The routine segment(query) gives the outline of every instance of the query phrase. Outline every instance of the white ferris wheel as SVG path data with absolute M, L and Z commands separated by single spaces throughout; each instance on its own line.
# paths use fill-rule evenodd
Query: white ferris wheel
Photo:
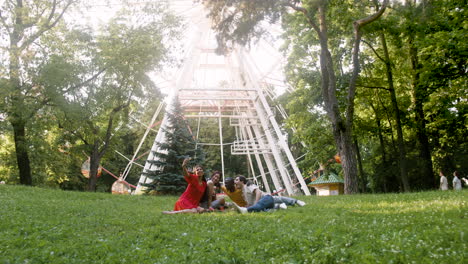
M 172 98 L 177 98 L 184 110 L 184 116 L 188 119 L 193 118 L 199 120 L 213 119 L 218 121 L 219 142 L 215 145 L 220 146 L 221 166 L 222 175 L 225 175 L 224 156 L 223 146 L 230 145 L 231 155 L 246 155 L 253 181 L 264 187 L 264 191 L 283 190 L 289 195 L 311 194 L 289 148 L 286 137 L 275 119 L 274 109 L 269 105 L 267 98 L 274 97 L 277 91 L 286 89 L 282 72 L 283 58 L 271 42 L 261 41 L 248 49 L 244 47 L 236 47 L 225 55 L 218 55 L 215 51 L 217 46 L 215 36 L 202 1 L 184 0 L 169 0 L 169 5 L 176 14 L 187 18 L 186 23 L 181 66 L 175 69 L 170 69 L 158 77 L 158 84 L 167 95 L 166 105 L 160 105 L 153 116 L 152 124 L 160 113 L 170 112 Z M 159 151 L 158 144 L 165 141 L 165 130 L 168 120 L 166 115 L 163 119 L 141 175 L 135 193 L 139 193 L 143 188 L 142 184 L 150 183 L 151 179 L 146 177 L 146 172 L 158 169 L 151 161 L 158 158 L 152 153 Z M 227 129 L 234 129 L 236 137 L 235 142 L 223 142 L 223 132 Z M 204 144 L 198 128 L 195 136 L 200 146 Z M 222 119 L 229 119 L 229 127 L 223 127 Z M 123 174 L 124 180 L 131 167 L 130 162 Z M 133 158 L 135 158 L 142 144 L 140 143 Z M 283 109 L 280 107 L 275 110 L 285 114 Z

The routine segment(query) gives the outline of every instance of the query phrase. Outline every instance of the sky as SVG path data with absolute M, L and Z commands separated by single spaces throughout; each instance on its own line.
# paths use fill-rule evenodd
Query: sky
M 277 95 L 282 94 L 286 89 L 282 67 L 285 63 L 285 59 L 278 50 L 282 41 L 271 42 L 261 41 L 256 45 L 252 45 L 245 59 L 251 61 L 254 66 L 255 73 L 261 81 L 266 82 L 275 87 L 274 90 Z M 184 37 L 181 41 L 185 51 L 190 50 L 192 45 L 198 45 L 193 41 L 197 37 L 194 33 L 201 30 L 209 30 L 208 20 L 203 10 L 203 5 L 197 1 L 189 0 L 160 0 L 165 2 L 169 2 L 170 7 L 176 15 L 184 17 L 186 22 Z M 95 27 L 101 23 L 105 23 L 123 6 L 122 2 L 126 2 L 135 5 L 142 5 L 149 1 L 141 0 L 96 0 L 92 1 L 88 0 L 85 3 L 89 5 L 88 10 L 84 13 L 78 13 L 72 14 L 74 20 Z M 182 67 L 177 68 L 166 66 L 164 72 L 156 73 L 149 73 L 164 94 L 168 94 L 170 87 L 174 87 L 174 81 L 180 74 Z M 202 79 L 213 82 L 221 82 L 219 79 L 224 76 L 221 69 L 213 69 L 197 70 L 204 76 L 194 76 L 195 82 L 202 86 L 207 84 L 200 83 Z M 211 64 L 213 65 L 222 64 L 223 59 L 219 56 L 206 56 L 202 58 L 204 64 Z M 179 60 L 186 61 L 190 59 L 182 56 L 190 56 L 188 52 L 180 52 L 181 56 Z M 214 45 L 214 32 L 209 32 L 209 37 L 213 43 L 208 44 L 209 46 Z M 276 31 L 279 32 L 279 27 L 275 27 Z

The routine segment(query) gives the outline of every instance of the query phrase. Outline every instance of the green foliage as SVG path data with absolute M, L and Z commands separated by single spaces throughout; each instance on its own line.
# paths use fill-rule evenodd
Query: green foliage
M 216 118 L 206 118 L 196 119 L 192 118 L 187 120 L 189 125 L 193 132 L 194 137 L 198 135 L 198 142 L 212 144 L 214 145 L 198 145 L 198 148 L 201 148 L 205 154 L 204 168 L 206 176 L 211 175 L 212 170 L 222 171 L 222 166 L 220 150 L 219 141 L 219 120 Z M 224 177 L 233 177 L 238 174 L 245 175 L 250 175 L 249 167 L 246 156 L 242 155 L 232 155 L 230 146 L 232 145 L 227 144 L 237 140 L 235 130 L 230 124 L 230 120 L 225 118 L 221 119 L 223 131 L 222 133 L 224 145 L 223 147 L 224 167 L 225 165 Z
M 303 160 L 298 164 L 305 173 L 309 174 L 318 169 L 321 164 L 326 164 L 328 160 L 336 154 L 336 149 L 334 145 L 333 137 L 329 128 L 330 123 L 323 109 L 318 104 L 314 106 L 313 102 L 310 98 L 314 96 L 311 92 L 311 88 L 298 88 L 290 94 L 283 95 L 279 100 L 286 102 L 285 109 L 289 112 L 289 117 L 285 122 L 287 127 L 293 131 L 292 136 L 292 143 L 296 144 L 300 143 L 304 143 L 302 151 L 306 154 Z M 304 111 L 304 106 L 307 106 L 307 111 Z M 338 167 L 336 169 L 342 169 Z
M 167 11 L 167 6 L 158 2 L 126 7 L 118 12 L 116 16 L 98 29 L 84 26 L 69 19 L 67 11 L 71 4 L 76 4 L 75 13 L 83 6 L 77 1 L 36 1 L 1 2 L 0 6 L 2 17 L 2 26 L 0 30 L 1 43 L 0 56 L 3 60 L 0 70 L 3 74 L 0 80 L 0 133 L 13 133 L 12 127 L 4 126 L 6 120 L 17 131 L 24 131 L 24 138 L 15 139 L 22 148 L 18 150 L 11 144 L 2 144 L 1 156 L 5 158 L 0 165 L 0 171 L 9 173 L 1 178 L 9 178 L 9 182 L 18 182 L 17 174 L 11 165 L 12 156 L 18 152 L 24 164 L 17 164 L 16 168 L 29 168 L 30 163 L 34 175 L 30 183 L 37 185 L 58 186 L 68 189 L 83 189 L 83 179 L 78 168 L 85 158 L 83 152 L 89 154 L 98 152 L 99 160 L 113 144 L 112 137 L 121 138 L 119 129 L 127 125 L 129 112 L 148 105 L 159 96 L 156 86 L 147 75 L 148 72 L 160 69 L 162 63 L 169 60 L 172 53 L 170 45 L 178 36 L 179 20 Z M 30 171 L 23 169 L 22 183 L 28 184 Z M 18 68 L 9 66 L 17 59 L 19 63 Z M 130 145 L 136 142 L 125 142 Z
M 467 191 L 426 192 L 399 194 L 361 195 L 325 197 L 300 197 L 308 204 L 304 207 L 293 207 L 276 212 L 241 215 L 235 212 L 188 215 L 162 215 L 161 211 L 171 209 L 177 197 L 167 196 L 118 196 L 100 193 L 71 192 L 14 186 L 0 185 L 0 210 L 7 213 L 0 214 L 0 263 L 123 263 L 301 263 L 463 263 L 466 258 L 466 245 Z
M 214 28 L 218 35 L 216 36 L 218 44 L 217 52 L 225 53 L 237 43 L 243 45 L 250 44 L 252 40 L 257 40 L 269 34 L 266 21 L 270 23 L 276 23 L 281 18 L 281 13 L 285 11 L 285 7 L 280 1 L 270 0 L 245 1 L 233 0 L 226 0 L 220 1 L 214 0 L 206 1 L 205 5 L 209 8 L 209 16 L 213 22 Z
M 4 181 L 10 183 L 15 183 L 17 182 L 16 178 L 18 177 L 15 167 L 16 163 L 14 155 L 10 150 L 14 147 L 14 142 L 12 138 L 8 134 L 0 133 L 0 139 L 2 143 L 0 146 L 0 181 Z
M 367 27 L 361 49 L 361 72 L 356 91 L 354 131 L 360 150 L 366 185 L 375 192 L 402 191 L 402 184 L 399 176 L 399 158 L 395 114 L 390 96 L 383 54 L 381 33 L 386 37 L 390 59 L 390 66 L 393 72 L 393 82 L 403 130 L 404 145 L 407 150 L 408 175 L 412 189 L 434 188 L 430 179 L 421 174 L 427 160 L 421 156 L 421 144 L 418 137 L 418 130 L 424 132 L 430 142 L 431 158 L 435 170 L 440 168 L 446 171 L 460 170 L 463 174 L 467 169 L 464 160 L 467 156 L 466 103 L 467 86 L 466 71 L 466 41 L 462 40 L 467 27 L 465 19 L 467 12 L 463 1 L 452 0 L 448 1 L 436 1 L 392 3 L 392 8 L 387 9 L 382 18 Z M 331 155 L 333 147 L 327 122 L 317 111 L 323 104 L 320 86 L 318 40 L 301 13 L 289 12 L 282 17 L 285 42 L 283 49 L 288 57 L 286 72 L 289 82 L 297 90 L 281 98 L 290 116 L 286 123 L 288 127 L 297 129 L 292 135 L 294 142 L 303 142 L 308 145 L 302 151 L 308 154 L 301 165 L 304 170 L 313 171 L 317 166 L 311 159 L 326 160 L 326 155 Z M 345 88 L 349 80 L 350 50 L 350 22 L 368 8 L 363 1 L 327 1 L 327 8 L 330 52 L 334 60 L 337 77 L 337 94 L 340 107 L 346 102 Z M 416 99 L 422 102 L 426 127 L 422 131 L 415 117 L 416 111 L 415 105 Z M 409 41 L 411 37 L 418 52 L 418 71 L 413 71 L 409 53 Z M 312 10 L 320 1 L 303 1 L 303 7 Z M 412 86 L 415 74 L 419 75 L 418 91 Z M 317 16 L 311 12 L 310 17 Z
M 152 163 L 152 169 L 145 172 L 146 176 L 153 180 L 152 183 L 147 185 L 149 190 L 154 190 L 159 194 L 175 194 L 182 193 L 186 187 L 186 183 L 182 173 L 181 165 L 183 160 L 188 157 L 193 158 L 188 164 L 189 167 L 197 164 L 202 165 L 205 158 L 201 148 L 197 148 L 196 143 L 186 121 L 183 116 L 183 112 L 177 97 L 171 103 L 171 109 L 166 113 L 167 121 L 166 126 L 162 128 L 164 135 L 164 140 L 157 143 L 157 150 L 153 152 L 154 158 L 146 162 Z
M 61 87 L 68 87 L 65 94 L 50 96 L 57 106 L 54 110 L 60 126 L 64 131 L 61 140 L 70 145 L 77 152 L 87 153 L 96 168 L 108 151 L 118 149 L 117 143 L 123 144 L 123 148 L 137 144 L 138 137 L 131 137 L 132 141 L 121 142 L 127 133 L 133 133 L 128 127 L 134 125 L 129 119 L 129 112 L 144 113 L 143 109 L 159 101 L 160 94 L 156 86 L 147 74 L 151 71 L 156 70 L 170 58 L 170 43 L 177 35 L 179 23 L 157 3 L 129 9 L 123 9 L 106 24 L 101 25 L 98 30 L 74 28 L 68 32 L 59 31 L 47 45 L 62 54 L 57 60 L 65 62 L 64 70 L 58 70 L 55 64 L 51 67 L 44 66 L 44 72 L 63 73 Z M 126 166 L 121 161 L 106 164 L 116 174 Z M 46 75 L 44 82 L 51 86 L 54 79 Z M 94 189 L 93 174 L 90 179 L 90 189 Z M 70 44 L 65 48 L 60 40 Z M 135 180 L 134 173 L 128 180 Z M 130 156 L 134 154 L 123 151 Z

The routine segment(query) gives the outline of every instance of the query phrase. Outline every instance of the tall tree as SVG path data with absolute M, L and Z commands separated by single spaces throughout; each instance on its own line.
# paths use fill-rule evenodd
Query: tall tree
M 204 154 L 199 146 L 198 148 L 187 122 L 184 118 L 183 111 L 176 96 L 171 103 L 171 108 L 166 114 L 167 121 L 166 126 L 162 128 L 164 133 L 163 141 L 157 143 L 157 150 L 153 151 L 154 159 L 148 160 L 152 165 L 154 169 L 147 171 L 146 175 L 153 181 L 147 185 L 148 190 L 153 190 L 160 194 L 181 194 L 187 186 L 182 174 L 181 164 L 184 159 L 188 157 L 193 158 L 189 161 L 189 165 L 203 164 L 204 158 Z
M 210 15 L 215 23 L 215 30 L 219 33 L 218 38 L 220 43 L 236 42 L 243 44 L 264 31 L 258 29 L 261 22 L 267 19 L 275 22 L 282 14 L 286 14 L 286 10 L 288 6 L 302 15 L 304 23 L 317 34 L 320 48 L 320 65 L 322 94 L 326 111 L 331 122 L 335 144 L 340 154 L 345 177 L 345 193 L 350 194 L 358 192 L 358 174 L 356 156 L 352 135 L 354 111 L 354 100 L 356 89 L 356 81 L 360 70 L 359 59 L 359 52 L 363 27 L 376 20 L 382 15 L 386 8 L 388 0 L 385 0 L 381 8 L 372 15 L 353 21 L 353 45 L 352 60 L 353 70 L 349 81 L 344 112 L 341 111 L 337 95 L 337 80 L 335 71 L 334 60 L 330 52 L 329 39 L 329 9 L 331 5 L 329 1 L 276 1 L 272 0 L 252 1 L 224 0 L 226 1 L 208 1 L 208 5 L 211 9 Z
M 0 97 L 4 98 L 0 103 L 0 113 L 5 115 L 13 130 L 18 170 L 21 184 L 32 185 L 32 179 L 29 152 L 30 146 L 27 129 L 30 122 L 41 108 L 48 103 L 49 99 L 45 96 L 47 87 L 41 86 L 33 82 L 37 73 L 36 69 L 41 63 L 36 56 L 39 49 L 35 44 L 61 21 L 65 13 L 76 0 L 51 1 L 45 0 L 26 1 L 20 0 L 14 1 L 3 1 L 0 7 L 0 33 L 1 43 L 0 56 L 3 60 L 1 71 L 6 76 L 0 88 Z
M 379 54 L 373 46 L 368 42 L 366 42 L 369 47 L 374 53 L 377 58 L 385 65 L 385 69 L 386 81 L 387 85 L 386 90 L 388 90 L 390 97 L 392 110 L 395 126 L 397 133 L 398 152 L 400 173 L 400 177 L 403 187 L 403 191 L 410 191 L 410 186 L 407 173 L 407 168 L 406 147 L 404 141 L 403 135 L 403 131 L 401 119 L 401 112 L 398 106 L 398 104 L 394 82 L 393 78 L 393 74 L 392 63 L 389 52 L 386 38 L 384 30 L 379 30 L 378 37 L 380 42 L 381 48 L 383 54 Z
M 408 58 L 407 62 L 410 66 L 410 79 L 412 95 L 412 108 L 414 128 L 417 140 L 418 160 L 420 164 L 418 173 L 420 174 L 418 185 L 425 189 L 436 187 L 436 175 L 433 171 L 433 163 L 434 157 L 432 153 L 437 145 L 440 136 L 444 137 L 444 134 L 440 135 L 439 131 L 432 133 L 430 129 L 443 121 L 443 115 L 433 114 L 438 111 L 430 108 L 435 97 L 443 96 L 451 89 L 452 102 L 443 101 L 445 106 L 439 109 L 447 109 L 457 104 L 461 98 L 456 96 L 457 90 L 466 88 L 466 41 L 461 40 L 466 33 L 466 18 L 467 12 L 465 6 L 467 1 L 453 0 L 448 1 L 434 0 L 415 1 L 407 1 L 397 8 L 402 17 L 400 28 L 402 39 L 404 40 Z M 439 121 L 434 122 L 435 118 Z
M 65 74 L 69 80 L 85 83 L 79 90 L 70 91 L 67 96 L 58 96 L 56 102 L 59 107 L 60 125 L 83 144 L 83 150 L 90 158 L 90 175 L 87 190 L 96 191 L 97 174 L 100 162 L 111 146 L 115 136 L 119 134 L 119 129 L 127 124 L 129 112 L 138 105 L 146 105 L 158 92 L 148 73 L 158 69 L 170 56 L 169 46 L 176 34 L 179 24 L 176 17 L 165 11 L 166 7 L 158 3 L 150 3 L 139 9 L 123 9 L 112 19 L 96 32 L 87 32 L 83 30 L 73 31 L 66 35 L 70 47 L 70 62 L 65 62 L 72 70 Z M 50 69 L 50 73 L 56 73 L 57 69 Z

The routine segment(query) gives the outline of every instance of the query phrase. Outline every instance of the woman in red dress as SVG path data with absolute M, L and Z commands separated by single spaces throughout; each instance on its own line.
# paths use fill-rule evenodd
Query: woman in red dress
M 205 191 L 207 185 L 206 180 L 204 177 L 204 173 L 203 169 L 199 164 L 194 167 L 194 174 L 188 172 L 186 165 L 190 158 L 187 158 L 183 161 L 182 166 L 184 178 L 187 181 L 188 185 L 184 193 L 183 193 L 175 204 L 173 211 L 162 211 L 163 214 L 189 213 L 200 213 L 204 211 L 203 207 L 199 207 L 199 203 Z

